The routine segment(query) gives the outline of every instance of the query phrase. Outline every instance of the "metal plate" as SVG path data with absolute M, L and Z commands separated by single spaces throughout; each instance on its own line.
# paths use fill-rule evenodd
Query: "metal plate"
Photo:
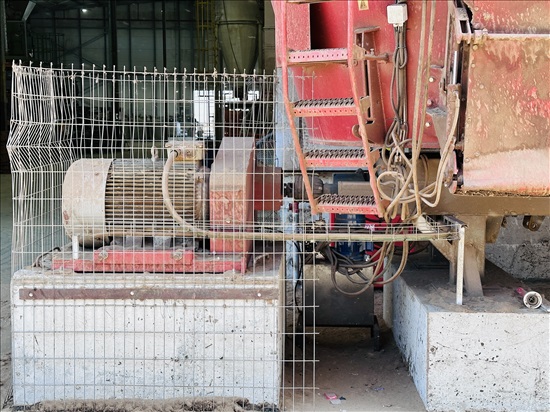
M 260 299 L 269 300 L 278 298 L 278 289 L 272 289 L 171 289 L 149 288 L 145 289 L 133 288 L 115 288 L 111 289 L 99 288 L 89 288 L 71 289 L 67 288 L 47 289 L 23 288 L 19 290 L 19 298 L 22 300 L 74 300 L 81 299 L 92 300 L 115 299 L 119 300 L 126 299 L 144 300 L 148 299 L 171 300 L 184 300 L 195 299 L 199 300 L 228 299 L 235 300 Z
M 542 80 L 550 73 L 550 36 L 507 35 L 492 39 L 490 33 L 488 39 L 472 46 L 470 56 L 464 147 L 464 190 L 483 190 L 524 195 L 550 195 L 550 82 Z

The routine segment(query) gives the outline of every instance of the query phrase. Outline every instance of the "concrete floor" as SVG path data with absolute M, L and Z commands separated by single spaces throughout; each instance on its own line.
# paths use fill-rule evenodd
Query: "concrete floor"
M 424 411 L 425 409 L 389 330 L 382 325 L 382 334 L 383 348 L 380 352 L 373 352 L 369 329 L 358 328 L 354 329 L 330 328 L 320 329 L 314 346 L 312 341 L 305 342 L 305 355 L 300 348 L 290 349 L 295 351 L 292 356 L 296 359 L 317 359 L 314 375 L 312 362 L 306 362 L 304 367 L 299 363 L 289 363 L 284 372 L 284 381 L 283 402 L 286 410 L 327 411 Z M 1 304 L 0 315 L 0 406 L 9 409 L 11 378 L 11 354 L 9 287 L 11 276 L 11 247 L 12 225 L 11 175 L 0 175 L 1 250 L 0 287 Z M 339 404 L 333 405 L 323 395 L 329 392 L 333 392 L 346 399 Z M 377 292 L 375 299 L 377 311 L 381 311 L 381 293 Z M 317 389 L 306 389 L 292 390 L 293 387 L 313 387 Z

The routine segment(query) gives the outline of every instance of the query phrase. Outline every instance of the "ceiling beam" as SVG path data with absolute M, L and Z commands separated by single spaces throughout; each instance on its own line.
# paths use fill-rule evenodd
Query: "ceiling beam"
M 27 5 L 23 15 L 21 21 L 26 22 L 33 10 L 36 5 L 37 4 L 33 1 L 29 1 Z

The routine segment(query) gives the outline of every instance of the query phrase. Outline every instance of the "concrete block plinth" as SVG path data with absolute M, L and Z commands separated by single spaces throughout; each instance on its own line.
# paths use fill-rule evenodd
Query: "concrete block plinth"
M 428 411 L 550 411 L 550 314 L 540 309 L 526 309 L 514 292 L 514 287 L 520 283 L 491 265 L 484 279 L 484 298 L 466 298 L 463 307 L 455 304 L 454 287 L 449 284 L 448 271 L 441 269 L 410 270 L 394 283 L 394 333 L 396 341 L 410 368 L 410 372 L 421 397 Z
M 278 404 L 281 372 L 280 294 L 279 285 L 280 266 L 274 261 L 272 269 L 253 275 L 243 276 L 235 272 L 190 277 L 182 274 L 122 273 L 91 274 L 45 272 L 39 268 L 24 269 L 15 273 L 12 280 L 12 319 L 13 331 L 12 352 L 14 406 L 26 406 L 45 401 L 98 400 L 159 400 L 207 398 L 246 398 L 252 403 Z

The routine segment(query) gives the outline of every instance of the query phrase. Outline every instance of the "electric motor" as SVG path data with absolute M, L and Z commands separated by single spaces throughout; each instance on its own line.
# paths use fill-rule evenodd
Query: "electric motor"
M 104 243 L 108 238 L 117 236 L 154 237 L 184 237 L 184 231 L 172 217 L 164 204 L 162 190 L 162 178 L 164 162 L 147 159 L 128 160 L 114 159 L 80 159 L 72 164 L 66 174 L 63 185 L 62 204 L 64 229 L 69 237 L 78 236 L 80 245 L 91 246 L 95 243 Z M 193 222 L 198 228 L 204 228 L 208 220 L 208 188 L 209 170 L 194 162 L 175 162 L 169 173 L 168 187 L 175 210 L 188 222 Z

